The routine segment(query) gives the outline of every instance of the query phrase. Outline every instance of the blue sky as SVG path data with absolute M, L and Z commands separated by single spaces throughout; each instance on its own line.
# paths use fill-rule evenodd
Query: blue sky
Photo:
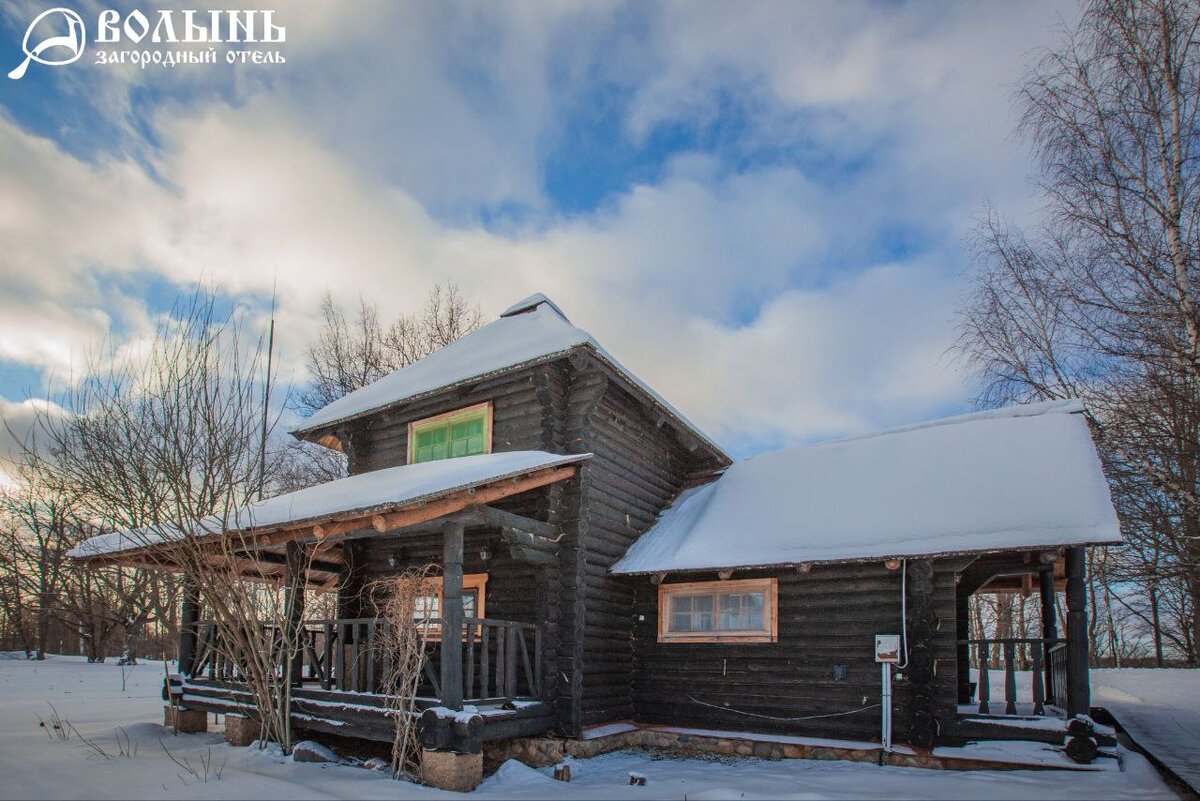
M 275 3 L 276 21 L 287 27 L 286 64 L 117 67 L 94 64 L 95 42 L 80 61 L 60 68 L 33 64 L 24 79 L 0 83 L 0 408 L 19 423 L 26 398 L 69 376 L 81 353 L 101 336 L 134 343 L 198 280 L 261 313 L 276 281 L 284 377 L 300 382 L 315 308 L 326 289 L 348 304 L 365 295 L 390 314 L 408 310 L 436 282 L 453 281 L 480 302 L 489 317 L 523 295 L 543 290 L 614 353 L 737 454 L 897 424 L 970 408 L 973 383 L 948 354 L 968 260 L 967 235 L 988 200 L 1018 218 L 1036 216 L 1028 153 L 1012 136 L 1011 92 L 1036 48 L 1053 43 L 1055 24 L 1074 15 L 1074 5 L 1043 3 L 439 3 Z M 20 62 L 25 27 L 43 9 L 67 4 L 92 26 L 103 3 L 19 0 L 0 8 L 0 59 L 6 72 Z M 169 4 L 120 3 L 115 8 L 152 14 Z

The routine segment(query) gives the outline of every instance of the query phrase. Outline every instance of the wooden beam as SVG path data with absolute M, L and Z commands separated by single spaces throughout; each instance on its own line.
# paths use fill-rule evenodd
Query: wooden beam
M 442 704 L 449 709 L 459 711 L 463 709 L 462 653 L 463 615 L 462 591 L 463 579 L 463 545 L 464 525 L 458 522 L 446 523 L 443 532 L 443 595 L 441 673 Z
M 541 538 L 556 540 L 561 536 L 561 530 L 558 526 L 481 504 L 472 504 L 453 516 L 468 526 L 474 525 L 502 527 L 523 531 Z
M 190 676 L 192 672 L 198 639 L 198 622 L 200 618 L 200 600 L 199 589 L 193 578 L 185 576 L 183 583 L 183 595 L 180 620 L 180 639 L 178 656 L 180 673 L 185 676 Z
M 302 685 L 303 647 L 300 641 L 305 608 L 305 588 L 308 581 L 306 560 L 308 556 L 306 547 L 298 542 L 289 542 L 287 546 L 285 570 L 286 598 L 286 622 L 288 633 L 288 640 L 294 649 L 288 656 L 287 670 L 292 686 Z
M 1089 649 L 1087 631 L 1086 582 L 1086 560 L 1084 547 L 1067 548 L 1066 554 L 1067 660 L 1067 683 L 1068 711 L 1070 716 L 1090 714 L 1089 659 Z
M 1058 635 L 1055 598 L 1056 592 L 1053 572 L 1050 568 L 1039 572 L 1039 579 L 1042 639 L 1056 639 Z M 1044 650 L 1045 679 L 1046 695 L 1052 697 L 1054 693 L 1053 680 L 1053 672 L 1051 668 L 1050 652 L 1053 646 L 1047 643 L 1043 646 Z

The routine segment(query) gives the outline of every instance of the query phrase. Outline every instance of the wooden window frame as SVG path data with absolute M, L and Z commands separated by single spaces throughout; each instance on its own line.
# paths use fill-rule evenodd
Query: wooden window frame
M 488 573 L 479 573 L 477 574 L 463 574 L 463 592 L 473 589 L 477 591 L 477 609 L 473 619 L 486 619 L 486 587 L 488 579 Z M 437 618 L 441 619 L 445 609 L 444 582 L 442 577 L 436 576 L 426 580 L 431 590 L 436 586 L 439 608 Z M 441 641 L 441 622 L 428 624 L 428 641 L 433 642 Z M 475 637 L 479 639 L 479 633 Z
M 724 642 L 755 643 L 778 642 L 778 578 L 772 578 L 658 584 L 658 641 L 662 643 L 720 643 Z M 760 630 L 693 632 L 671 632 L 670 627 L 670 599 L 675 596 L 688 595 L 712 595 L 714 599 L 714 616 L 719 612 L 719 602 L 715 599 L 718 595 L 749 592 L 764 592 L 764 628 Z
M 410 422 L 407 427 L 407 464 L 413 464 L 416 453 L 416 434 L 422 429 L 453 422 L 454 418 L 474 416 L 483 411 L 484 415 L 484 454 L 493 453 L 492 441 L 493 437 L 493 405 L 490 400 L 477 404 Z

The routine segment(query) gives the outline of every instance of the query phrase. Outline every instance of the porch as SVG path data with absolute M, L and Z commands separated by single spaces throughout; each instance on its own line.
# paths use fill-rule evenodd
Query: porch
M 541 627 L 533 624 L 482 618 L 463 618 L 460 659 L 457 665 L 445 661 L 448 649 L 440 639 L 427 642 L 415 709 L 422 717 L 422 737 L 428 747 L 437 747 L 437 740 L 447 735 L 438 721 L 448 717 L 439 712 L 459 698 L 454 710 L 478 714 L 482 721 L 460 736 L 480 742 L 543 733 L 553 726 L 552 706 L 542 699 L 543 640 Z M 291 715 L 296 727 L 331 734 L 384 742 L 392 741 L 396 729 L 380 682 L 387 669 L 388 654 L 375 646 L 385 622 L 369 618 L 304 621 L 301 628 L 299 661 L 287 666 L 278 660 L 280 676 L 291 673 Z M 219 713 L 244 713 L 254 705 L 238 667 L 226 655 L 216 626 L 207 620 L 196 623 L 196 649 L 191 666 L 181 666 L 180 701 L 187 708 Z M 276 625 L 264 623 L 265 640 L 282 642 L 283 634 Z M 430 619 L 427 624 L 442 631 L 443 619 Z
M 259 501 L 222 519 L 214 518 L 180 528 L 165 526 L 100 536 L 84 543 L 73 555 L 92 564 L 121 564 L 183 571 L 178 684 L 170 693 L 183 711 L 244 712 L 255 706 L 235 662 L 238 649 L 218 641 L 218 626 L 203 618 L 200 578 L 209 570 L 231 571 L 234 577 L 270 582 L 283 589 L 281 614 L 254 639 L 293 691 L 290 714 L 298 727 L 355 738 L 392 741 L 394 727 L 381 684 L 390 654 L 377 646 L 383 622 L 372 617 L 376 592 L 388 593 L 387 582 L 407 569 L 434 567 L 439 594 L 421 622 L 431 630 L 423 658 L 417 707 L 422 713 L 419 733 L 427 749 L 479 755 L 483 740 L 542 733 L 551 729 L 556 650 L 541 622 L 549 620 L 562 528 L 546 519 L 550 486 L 569 480 L 590 454 L 560 455 L 537 451 L 511 451 L 385 468 Z M 306 593 L 336 591 L 336 618 L 308 619 Z M 496 614 L 486 616 L 484 591 L 491 577 L 488 604 Z
M 1088 666 L 1085 557 L 1083 548 L 1066 548 L 1061 550 L 985 556 L 975 561 L 960 573 L 956 590 L 957 612 L 958 710 L 949 735 L 951 740 L 990 739 L 1031 740 L 1061 743 L 1069 718 L 1090 713 Z M 969 599 L 976 594 L 1006 595 L 1016 593 L 1039 596 L 1040 636 L 1011 636 L 1011 632 L 996 632 L 996 636 L 970 637 Z M 1059 635 L 1057 593 L 1064 589 L 1067 615 L 1065 636 Z

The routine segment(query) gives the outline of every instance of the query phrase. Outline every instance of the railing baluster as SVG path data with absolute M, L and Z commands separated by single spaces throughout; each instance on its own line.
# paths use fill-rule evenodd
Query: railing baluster
M 1016 699 L 1015 656 L 1015 644 L 1012 640 L 1008 640 L 1003 643 L 1003 657 L 1005 661 L 1005 685 L 1006 715 L 1017 715 Z
M 490 656 L 489 652 L 490 638 L 490 624 L 484 623 L 481 626 L 481 635 L 480 698 L 487 698 L 489 693 L 490 671 Z
M 366 638 L 365 655 L 366 665 L 366 692 L 372 693 L 376 692 L 375 677 L 375 656 L 374 647 L 375 631 L 378 621 L 373 621 L 365 625 L 367 635 Z
M 989 643 L 987 639 L 981 639 L 978 645 L 978 652 L 979 670 L 978 675 L 979 713 L 985 715 L 990 714 L 990 687 L 989 664 L 990 658 Z
M 522 664 L 529 691 L 528 696 L 534 698 L 538 697 L 538 693 L 533 670 L 530 661 L 525 635 L 525 627 L 520 627 L 516 629 Z
M 542 630 L 541 626 L 534 627 L 534 679 L 535 685 L 533 689 L 533 697 L 539 699 L 543 699 L 542 679 Z
M 464 675 L 464 700 L 470 699 L 474 698 L 475 658 L 475 632 L 476 622 L 470 619 L 466 624 L 466 635 L 467 639 L 466 658 L 466 669 Z
M 507 685 L 506 680 L 506 655 L 507 653 L 506 646 L 507 633 L 505 625 L 500 625 L 496 627 L 497 642 L 496 651 L 496 662 L 495 671 L 496 675 L 495 684 L 495 697 L 504 697 Z
M 321 683 L 322 689 L 327 691 L 331 689 L 332 685 L 333 657 L 333 624 L 326 622 L 323 626 L 324 635 L 323 652 L 323 674 Z
M 346 633 L 350 625 L 343 622 L 337 625 L 337 668 L 336 685 L 339 691 L 345 691 L 347 688 L 346 675 L 346 654 L 347 642 Z
M 1042 664 L 1043 645 L 1039 641 L 1031 649 L 1032 658 L 1033 704 L 1033 715 L 1044 715 L 1044 702 L 1045 696 L 1043 683 L 1045 676 Z
M 517 679 L 517 646 L 516 639 L 521 635 L 519 630 L 514 623 L 510 623 L 505 627 L 508 629 L 505 659 L 505 675 L 506 679 L 504 697 L 510 700 L 516 697 Z

